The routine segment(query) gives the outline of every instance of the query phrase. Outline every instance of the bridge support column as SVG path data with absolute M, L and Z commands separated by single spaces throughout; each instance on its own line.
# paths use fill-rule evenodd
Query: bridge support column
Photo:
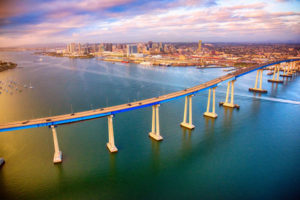
M 289 72 L 289 64 L 284 63 L 286 64 L 284 66 L 284 70 L 283 74 L 282 74 L 279 76 L 286 77 L 292 77 L 292 76 Z
M 184 115 L 182 123 L 180 125 L 183 127 L 190 129 L 194 129 L 195 127 L 192 123 L 192 96 L 194 95 L 189 95 L 191 96 L 187 96 L 186 95 L 185 100 Z M 187 109 L 189 103 L 189 119 L 187 124 Z
M 217 114 L 215 112 L 215 91 L 216 87 L 215 86 L 212 90 L 213 90 L 213 99 L 212 112 L 210 112 L 210 107 L 211 95 L 211 89 L 209 89 L 208 98 L 207 106 L 207 110 L 204 114 L 204 116 L 213 118 L 217 118 Z
M 275 65 L 274 71 L 272 79 L 269 79 L 268 82 L 279 83 L 283 83 L 283 80 L 279 80 L 280 70 L 280 65 Z M 275 80 L 276 75 L 277 77 Z
M 109 151 L 113 153 L 113 152 L 117 152 L 118 150 L 115 145 L 114 137 L 113 124 L 113 115 L 109 115 L 108 118 L 108 140 L 109 138 L 107 145 L 107 149 L 108 147 Z
M 296 61 L 292 62 L 292 69 L 291 72 L 293 76 L 296 72 L 296 62 L 294 62 Z
M 235 104 L 234 103 L 234 84 L 235 80 L 231 80 L 233 81 L 228 82 L 228 84 L 226 96 L 225 102 L 220 102 L 219 105 L 221 105 L 225 107 L 234 108 L 235 108 L 239 109 L 240 107 L 239 105 Z M 228 100 L 230 91 L 230 84 L 231 86 L 231 100 L 229 104 Z
M 249 91 L 261 93 L 267 93 L 267 90 L 262 89 L 262 80 L 263 70 L 261 69 L 260 68 L 257 72 L 257 74 L 255 83 L 255 87 L 253 88 L 249 88 Z M 259 76 L 260 78 L 260 84 L 259 88 L 257 88 L 258 80 Z
M 54 125 L 51 125 L 52 132 L 54 144 L 54 151 L 55 149 L 53 161 L 55 163 L 61 163 L 62 161 L 62 152 L 60 151 L 58 142 L 56 130 Z
M 149 137 L 153 138 L 153 139 L 158 141 L 163 140 L 163 138 L 160 134 L 159 117 L 159 104 L 157 104 L 152 106 L 152 129 L 150 133 L 149 132 Z

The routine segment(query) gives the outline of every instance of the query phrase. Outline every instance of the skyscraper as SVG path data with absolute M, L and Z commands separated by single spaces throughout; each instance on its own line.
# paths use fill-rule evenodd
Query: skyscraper
M 151 50 L 153 42 L 151 41 L 150 42 L 149 40 L 148 45 Z
M 107 43 L 105 47 L 105 51 L 109 51 L 112 52 L 112 43 Z
M 202 40 L 199 40 L 198 45 L 198 51 L 200 52 L 202 49 Z
M 133 44 L 129 44 L 128 46 L 127 44 L 127 56 L 132 55 L 130 54 L 138 53 L 137 49 L 137 45 Z
M 67 47 L 67 51 L 68 53 L 72 53 L 75 52 L 75 43 L 70 43 L 72 44 L 68 44 Z
M 78 43 L 78 54 L 81 54 L 81 45 L 82 44 Z

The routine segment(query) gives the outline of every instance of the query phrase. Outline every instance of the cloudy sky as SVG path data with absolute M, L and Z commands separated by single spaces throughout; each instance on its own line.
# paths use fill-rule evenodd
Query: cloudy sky
M 205 42 L 300 42 L 300 0 L 183 0 L 0 0 L 0 47 L 10 46 L 51 43 L 86 42 L 131 42 L 148 41 L 191 42 L 201 39 Z

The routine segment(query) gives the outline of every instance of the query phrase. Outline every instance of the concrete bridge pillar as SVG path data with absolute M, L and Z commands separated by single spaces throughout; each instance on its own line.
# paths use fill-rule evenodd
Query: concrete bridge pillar
M 257 69 L 257 74 L 255 83 L 255 87 L 253 88 L 249 88 L 249 91 L 261 93 L 267 93 L 267 90 L 262 89 L 262 79 L 263 71 L 264 70 L 260 69 L 258 71 Z M 259 88 L 257 88 L 258 82 L 258 78 L 260 81 Z
M 296 61 L 292 62 L 292 72 L 290 73 L 295 74 L 296 72 L 296 62 L 294 62 Z
M 54 151 L 55 149 L 53 161 L 55 163 L 61 163 L 62 161 L 62 152 L 60 151 L 58 142 L 56 130 L 54 125 L 51 125 L 52 132 L 54 144 Z
M 118 151 L 118 150 L 115 145 L 114 137 L 113 124 L 113 115 L 109 115 L 108 118 L 108 140 L 107 147 L 109 150 L 109 151 L 113 153 Z
M 239 105 L 235 104 L 234 103 L 234 86 L 235 80 L 233 80 L 229 82 L 228 83 L 226 97 L 225 102 L 220 102 L 219 105 L 221 105 L 225 107 L 234 108 L 235 108 L 239 109 L 240 107 Z M 231 98 L 230 102 L 228 102 L 230 90 L 230 86 L 231 88 Z
M 190 129 L 194 129 L 195 127 L 192 123 L 192 96 L 194 95 L 188 95 L 190 96 L 186 96 L 185 99 L 184 115 L 182 123 L 180 125 L 183 127 Z M 187 107 L 189 107 L 189 119 L 187 123 L 187 120 Z
M 150 133 L 149 132 L 149 137 L 153 138 L 153 139 L 158 141 L 163 140 L 163 138 L 160 134 L 159 117 L 159 106 L 161 105 L 157 104 L 152 106 L 152 129 Z
M 210 112 L 210 107 L 211 95 L 211 88 L 209 89 L 208 96 L 207 109 L 205 113 L 204 112 L 204 116 L 213 118 L 217 118 L 217 114 L 215 112 L 215 91 L 216 87 L 215 86 L 212 90 L 213 90 L 213 99 L 212 108 L 212 112 Z
M 280 65 L 275 65 L 274 71 L 272 79 L 269 79 L 268 82 L 279 83 L 283 83 L 283 80 L 279 80 L 280 70 Z M 276 75 L 277 77 L 275 80 Z
M 283 74 L 282 74 L 279 76 L 286 77 L 292 77 L 292 74 L 290 74 L 290 63 L 285 63 L 284 66 L 284 70 Z

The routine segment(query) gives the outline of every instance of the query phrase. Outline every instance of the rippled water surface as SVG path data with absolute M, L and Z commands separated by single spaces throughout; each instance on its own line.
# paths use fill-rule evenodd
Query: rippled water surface
M 264 71 L 263 88 L 268 90 L 268 94 L 254 95 L 248 91 L 248 87 L 254 87 L 255 72 L 237 79 L 234 102 L 240 105 L 240 110 L 232 110 L 217 106 L 218 119 L 214 120 L 204 118 L 202 113 L 206 111 L 207 91 L 202 92 L 193 97 L 193 124 L 197 127 L 192 131 L 183 129 L 179 126 L 183 116 L 184 99 L 180 99 L 160 105 L 160 120 L 161 134 L 165 140 L 161 142 L 152 141 L 148 136 L 151 126 L 151 107 L 118 114 L 114 117 L 115 142 L 120 152 L 114 154 L 109 153 L 106 147 L 107 137 L 107 122 L 105 118 L 57 127 L 59 144 L 63 154 L 63 163 L 58 165 L 52 163 L 54 150 L 51 130 L 46 127 L 0 133 L 0 156 L 6 160 L 6 164 L 0 169 L 0 199 L 278 199 L 297 198 L 300 181 L 300 76 L 286 80 L 283 85 L 271 84 L 267 82 L 267 75 Z M 18 68 L 0 73 L 0 80 L 6 83 L 11 80 L 16 81 L 19 90 L 3 87 L 0 97 L 0 123 L 74 112 L 114 105 L 157 96 L 196 85 L 225 74 L 222 69 L 171 68 L 148 67 L 132 64 L 114 64 L 100 61 L 96 59 L 75 59 L 51 57 L 35 55 L 31 52 L 0 52 L 0 59 L 18 63 Z M 226 83 L 216 89 L 216 102 L 225 101 Z M 33 85 L 32 90 L 23 86 Z

